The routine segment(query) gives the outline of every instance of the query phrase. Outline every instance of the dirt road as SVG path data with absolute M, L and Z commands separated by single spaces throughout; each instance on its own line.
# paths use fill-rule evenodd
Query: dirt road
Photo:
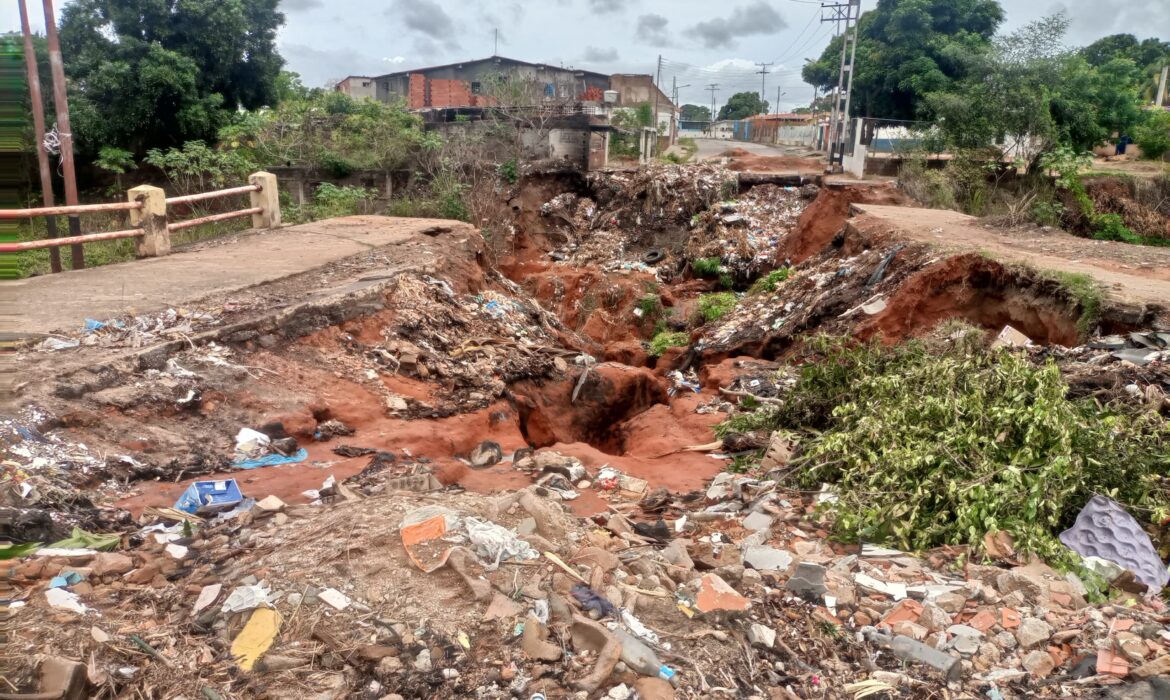
M 953 211 L 905 207 L 854 204 L 852 225 L 864 228 L 885 227 L 900 236 L 953 249 L 983 253 L 1001 261 L 1019 262 L 1044 270 L 1088 274 L 1101 284 L 1104 292 L 1109 298 L 1123 304 L 1162 306 L 1161 316 L 1170 323 L 1170 313 L 1166 309 L 1170 295 L 1170 249 L 1080 238 L 1055 229 L 1006 230 L 984 226 L 976 218 Z

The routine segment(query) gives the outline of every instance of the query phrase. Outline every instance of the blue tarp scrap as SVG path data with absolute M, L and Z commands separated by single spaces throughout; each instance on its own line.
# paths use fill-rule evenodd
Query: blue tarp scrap
M 286 456 L 274 453 L 263 456 L 259 458 L 234 462 L 233 466 L 237 468 L 247 470 L 284 464 L 301 462 L 307 459 L 308 454 L 306 449 L 302 448 L 290 456 Z

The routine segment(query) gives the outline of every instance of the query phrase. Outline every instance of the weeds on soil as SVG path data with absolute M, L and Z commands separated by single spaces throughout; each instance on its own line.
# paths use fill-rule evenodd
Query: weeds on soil
M 702 295 L 699 299 L 698 306 L 698 314 L 704 324 L 719 320 L 732 311 L 738 302 L 736 295 L 732 291 Z
M 686 347 L 689 343 L 689 337 L 687 333 L 683 332 L 674 332 L 664 331 L 656 334 L 650 343 L 649 354 L 652 357 L 660 357 L 668 348 L 675 347 Z
M 785 267 L 772 271 L 756 280 L 749 290 L 749 294 L 772 293 L 784 282 L 789 278 L 791 273 L 790 269 Z
M 1106 494 L 1152 522 L 1170 514 L 1170 493 L 1163 479 L 1170 473 L 1170 427 L 1157 413 L 1067 398 L 1067 388 L 1054 362 L 1036 366 L 1026 356 L 1009 350 L 972 350 L 974 343 L 961 338 L 946 345 L 916 341 L 892 348 L 850 345 L 848 340 L 820 337 L 809 341 L 809 348 L 821 359 L 803 364 L 799 380 L 781 408 L 771 406 L 735 416 L 718 428 L 718 433 L 794 428 L 808 431 L 793 472 L 801 486 L 813 488 L 824 482 L 835 484 L 840 499 L 834 507 L 837 535 L 919 551 L 946 544 L 977 544 L 986 532 L 1002 529 L 1012 533 L 1020 550 L 1034 552 L 1058 564 L 1070 556 L 1054 535 L 1069 525 L 1092 494 Z

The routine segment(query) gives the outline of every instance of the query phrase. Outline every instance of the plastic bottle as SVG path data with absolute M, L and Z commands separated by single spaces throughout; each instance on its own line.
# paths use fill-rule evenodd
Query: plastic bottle
M 657 677 L 667 681 L 674 687 L 678 687 L 680 680 L 675 670 L 662 663 L 654 651 L 638 639 L 622 630 L 618 629 L 613 631 L 622 644 L 621 660 L 628 667 L 636 672 L 646 676 Z

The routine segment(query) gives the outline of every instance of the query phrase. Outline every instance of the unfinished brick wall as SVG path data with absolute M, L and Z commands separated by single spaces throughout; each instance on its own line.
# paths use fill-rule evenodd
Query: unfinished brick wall
M 424 74 L 418 73 L 409 74 L 409 90 L 408 101 L 410 109 L 420 109 L 429 106 L 429 102 L 427 92 L 427 80 Z

